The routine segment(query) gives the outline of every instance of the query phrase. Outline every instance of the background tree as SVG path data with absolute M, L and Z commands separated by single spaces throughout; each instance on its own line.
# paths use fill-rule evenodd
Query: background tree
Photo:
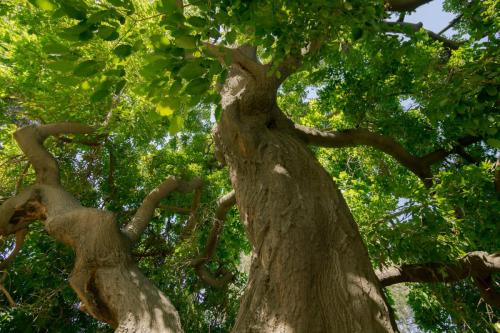
M 120 330 L 150 325 L 159 331 L 183 329 L 191 332 L 232 331 L 393 331 L 389 310 L 369 262 L 375 267 L 383 286 L 400 282 L 435 282 L 410 286 L 409 301 L 418 324 L 429 331 L 491 331 L 499 313 L 494 272 L 499 270 L 497 251 L 499 175 L 494 154 L 499 147 L 497 103 L 498 75 L 498 4 L 494 1 L 469 2 L 447 1 L 444 6 L 458 16 L 450 24 L 457 32 L 453 39 L 404 21 L 405 14 L 430 1 L 244 1 L 232 2 L 132 1 L 34 0 L 1 3 L 0 48 L 2 175 L 0 227 L 4 236 L 16 233 L 16 239 L 5 238 L 6 253 L 23 247 L 15 261 L 6 258 L 2 283 L 6 308 L 0 322 L 4 329 L 77 331 L 109 329 L 77 311 L 77 298 L 65 282 L 68 277 L 88 313 Z M 253 252 L 249 280 L 237 270 L 242 252 Z M 76 257 L 44 233 L 43 229 L 76 250 Z M 354 216 L 355 223 L 332 179 L 338 184 Z M 133 298 L 149 293 L 141 307 Z M 154 284 L 148 283 L 137 268 L 134 261 Z M 239 213 L 229 210 L 235 199 Z M 217 120 L 214 141 L 210 131 Z M 228 166 L 222 169 L 213 155 Z M 14 133 L 22 152 L 10 136 Z

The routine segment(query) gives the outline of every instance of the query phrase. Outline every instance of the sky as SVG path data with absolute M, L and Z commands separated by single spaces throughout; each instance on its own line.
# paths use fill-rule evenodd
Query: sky
M 443 0 L 434 0 L 427 4 L 420 7 L 413 13 L 405 17 L 406 22 L 416 23 L 423 22 L 423 27 L 427 29 L 437 33 L 445 27 L 455 18 L 455 14 L 443 11 Z M 450 37 L 453 33 L 452 28 L 443 34 Z

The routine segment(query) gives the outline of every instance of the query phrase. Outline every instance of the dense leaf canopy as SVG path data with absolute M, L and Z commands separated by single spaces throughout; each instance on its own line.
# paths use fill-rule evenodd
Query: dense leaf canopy
M 281 108 L 294 122 L 326 131 L 365 129 L 393 139 L 414 157 L 441 151 L 422 182 L 422 173 L 403 166 L 395 155 L 369 143 L 338 148 L 310 147 L 339 186 L 354 215 L 375 268 L 396 264 L 453 261 L 474 250 L 499 251 L 500 181 L 497 158 L 500 142 L 498 103 L 499 76 L 499 3 L 495 0 L 471 1 L 445 0 L 444 8 L 458 17 L 447 36 L 404 21 L 404 11 L 391 11 L 391 2 L 372 0 L 264 0 L 244 1 L 106 0 L 5 0 L 0 3 L 0 202 L 34 182 L 34 172 L 10 135 L 24 125 L 71 121 L 100 126 L 99 133 L 89 136 L 61 136 L 49 139 L 46 145 L 60 163 L 63 183 L 85 206 L 105 208 L 116 213 L 120 222 L 127 220 L 137 208 L 146 194 L 171 174 L 186 179 L 203 178 L 198 226 L 188 238 L 182 234 L 189 217 L 193 194 L 174 194 L 164 200 L 138 246 L 133 250 L 142 270 L 172 301 L 180 313 L 185 332 L 228 332 L 234 321 L 246 279 L 245 258 L 250 249 L 236 209 L 229 211 L 216 252 L 206 267 L 215 276 L 229 270 L 235 275 L 232 282 L 222 287 L 208 286 L 188 263 L 203 250 L 213 223 L 217 199 L 231 190 L 228 173 L 215 159 L 211 130 L 221 111 L 218 89 L 225 78 L 232 57 L 220 47 L 255 45 L 260 62 L 269 63 L 277 77 L 288 75 L 281 68 L 291 57 L 309 51 L 301 63 L 290 65 L 300 69 L 283 82 L 278 97 Z M 111 330 L 78 310 L 78 299 L 65 282 L 73 264 L 73 253 L 44 234 L 42 223 L 32 225 L 21 252 L 7 269 L 2 284 L 6 291 L 0 298 L 0 332 L 71 332 Z M 500 312 L 483 301 L 471 278 L 454 283 L 409 285 L 408 300 L 419 328 L 433 332 L 491 332 Z M 4 258 L 14 245 L 14 239 L 3 238 Z M 15 307 L 3 295 L 11 295 Z

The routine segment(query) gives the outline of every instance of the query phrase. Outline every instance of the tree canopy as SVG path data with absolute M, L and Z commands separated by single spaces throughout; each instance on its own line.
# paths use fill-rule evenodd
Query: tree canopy
M 498 262 L 500 226 L 499 97 L 499 2 L 495 0 L 471 1 L 445 0 L 443 7 L 457 17 L 442 31 L 428 31 L 424 25 L 406 22 L 404 16 L 430 1 L 332 0 L 235 0 L 229 1 L 133 0 L 4 0 L 0 5 L 0 204 L 21 192 L 36 180 L 35 168 L 11 136 L 21 127 L 66 122 L 86 124 L 96 129 L 90 134 L 59 134 L 48 138 L 44 145 L 58 160 L 62 185 L 85 206 L 112 211 L 122 226 L 134 216 L 148 194 L 169 176 L 199 183 L 188 191 L 172 193 L 160 202 L 132 254 L 144 274 L 175 304 L 185 332 L 228 332 L 233 327 L 247 279 L 250 246 L 236 206 L 228 169 L 218 162 L 212 129 L 222 113 L 220 91 L 233 61 L 252 67 L 251 59 L 258 59 L 280 83 L 277 99 L 280 107 L 340 189 L 358 225 L 372 264 L 385 286 L 382 274 L 398 267 L 395 280 L 408 283 L 407 302 L 420 329 L 431 332 L 481 332 L 500 331 L 498 277 L 473 266 L 475 256 Z M 66 281 L 74 263 L 74 253 L 47 235 L 39 221 L 24 232 L 2 238 L 0 331 L 4 332 L 109 332 L 112 328 L 77 310 L 78 298 Z M 402 295 L 384 289 L 391 304 Z M 402 277 L 397 274 L 411 268 L 415 270 Z

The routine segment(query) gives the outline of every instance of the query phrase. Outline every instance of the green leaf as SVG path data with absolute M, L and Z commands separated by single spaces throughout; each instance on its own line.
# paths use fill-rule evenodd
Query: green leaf
M 35 0 L 30 2 L 34 3 L 38 8 L 39 8 L 46 11 L 53 11 L 56 9 L 56 5 L 51 1 L 47 0 Z
M 132 45 L 128 44 L 122 44 L 118 46 L 113 50 L 113 52 L 114 54 L 123 59 L 131 55 L 132 53 Z
M 156 112 L 162 116 L 166 116 L 168 117 L 172 115 L 173 115 L 174 111 L 171 107 L 164 102 L 160 102 L 156 107 Z
M 204 18 L 197 16 L 192 16 L 188 18 L 187 19 L 187 23 L 197 28 L 203 28 L 207 26 L 208 25 L 208 21 Z
M 100 65 L 97 61 L 93 60 L 88 60 L 82 62 L 76 66 L 73 73 L 78 76 L 85 77 L 91 76 L 94 75 L 99 72 L 101 66 Z
M 95 103 L 99 102 L 105 99 L 110 93 L 108 89 L 100 89 L 98 90 L 92 94 L 90 100 Z
M 197 41 L 195 37 L 190 35 L 182 35 L 180 36 L 175 38 L 175 44 L 179 47 L 185 49 L 192 49 L 196 48 L 197 44 Z
M 486 140 L 487 143 L 494 148 L 500 149 L 500 141 L 499 139 L 491 138 Z
M 48 54 L 53 54 L 51 55 L 57 54 L 59 55 L 64 54 L 70 52 L 70 48 L 60 43 L 53 41 L 51 41 L 43 46 L 43 51 Z
M 363 36 L 363 29 L 357 27 L 352 30 L 352 40 L 355 41 L 359 39 Z
M 58 60 L 60 61 L 51 62 L 47 64 L 47 66 L 48 68 L 56 71 L 65 72 L 69 72 L 73 70 L 74 66 L 74 62 L 66 60 Z
M 173 135 L 179 132 L 184 126 L 184 119 L 182 116 L 176 115 L 178 116 L 175 116 L 171 119 L 170 124 L 168 129 L 170 134 Z
M 487 93 L 488 93 L 489 96 L 496 96 L 497 94 L 497 88 L 495 86 L 491 86 L 491 85 L 485 88 Z
M 185 92 L 190 95 L 197 95 L 201 94 L 206 91 L 210 88 L 210 81 L 204 78 L 198 78 L 189 82 L 185 88 Z
M 191 80 L 195 78 L 199 77 L 203 75 L 205 71 L 205 69 L 201 67 L 198 63 L 194 62 L 190 62 L 192 63 L 188 63 L 181 68 L 178 73 L 181 77 L 187 80 Z

